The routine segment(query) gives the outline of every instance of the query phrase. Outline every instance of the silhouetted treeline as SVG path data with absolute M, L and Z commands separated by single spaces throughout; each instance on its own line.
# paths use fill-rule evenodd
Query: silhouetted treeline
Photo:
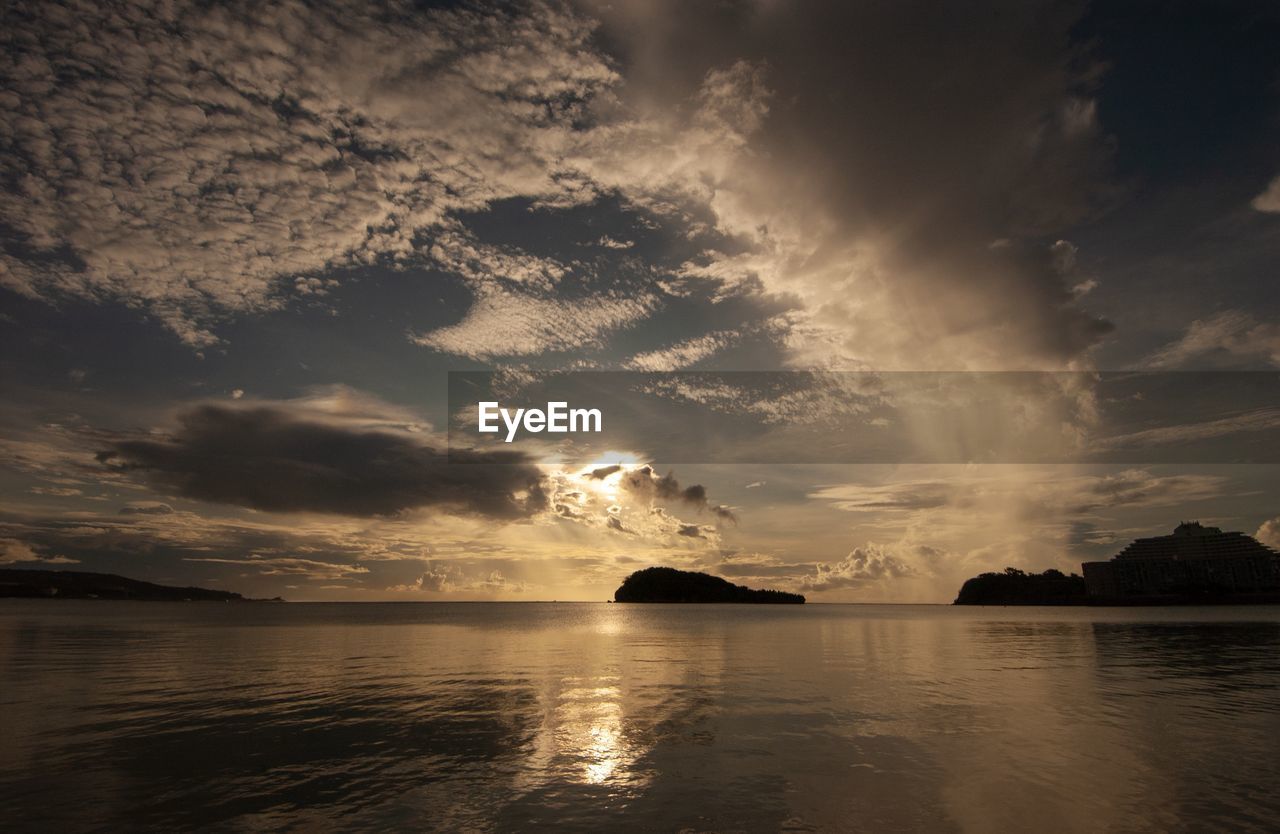
M 1085 580 L 1077 574 L 1066 575 L 1056 569 L 1050 569 L 1038 574 L 1025 572 L 1011 567 L 1000 573 L 988 572 L 967 580 L 962 587 L 954 604 L 961 605 L 1083 605 L 1089 602 Z
M 722 578 L 699 572 L 683 571 L 665 567 L 651 567 L 636 572 L 627 577 L 614 594 L 615 602 L 700 603 L 781 603 L 798 604 L 806 602 L 803 595 L 774 590 L 757 590 L 734 584 Z
M 87 599 L 114 599 L 162 601 L 240 601 L 244 599 L 239 593 L 193 587 L 170 587 L 127 578 L 117 575 L 87 572 L 19 569 L 0 569 L 0 597 Z

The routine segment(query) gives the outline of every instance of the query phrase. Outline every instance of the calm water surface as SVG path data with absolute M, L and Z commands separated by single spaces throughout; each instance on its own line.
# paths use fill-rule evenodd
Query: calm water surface
M 580 604 L 187 604 L 0 600 L 0 828 L 19 830 L 215 829 L 232 831 L 402 828 L 457 831 L 1072 831 L 1273 831 L 1280 816 L 1280 608 L 1148 609 L 1040 609 L 913 606 L 636 606 Z

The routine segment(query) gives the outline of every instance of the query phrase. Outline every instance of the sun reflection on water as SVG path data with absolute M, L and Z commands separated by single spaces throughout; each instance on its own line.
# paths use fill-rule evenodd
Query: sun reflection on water
M 622 690 L 614 683 L 603 686 L 570 688 L 562 692 L 556 718 L 558 729 L 556 733 L 558 751 L 573 761 L 582 781 L 593 786 L 627 778 L 629 768 L 636 758 L 636 751 L 627 743 L 623 733 L 624 710 L 621 701 Z
M 583 752 L 585 781 L 591 784 L 604 784 L 611 779 L 620 765 L 630 764 L 625 759 L 621 736 L 621 709 L 617 703 L 609 702 L 601 705 L 596 723 L 591 726 L 588 732 L 589 740 Z

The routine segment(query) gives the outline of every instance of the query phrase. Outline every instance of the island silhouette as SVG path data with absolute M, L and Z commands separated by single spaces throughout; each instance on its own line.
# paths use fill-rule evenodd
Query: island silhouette
M 1090 602 L 1085 580 L 1077 574 L 1067 575 L 1055 569 L 1049 569 L 1041 573 L 1029 573 L 1010 567 L 1001 572 L 987 572 L 965 581 L 954 603 L 958 605 L 1084 605 Z
M 684 571 L 667 567 L 651 567 L 634 572 L 628 576 L 614 594 L 614 602 L 661 603 L 735 603 L 802 604 L 806 601 L 804 595 L 774 590 L 757 590 L 734 584 L 722 578 L 700 572 Z
M 1111 605 L 1280 604 L 1280 553 L 1242 532 L 1229 532 L 1194 521 L 1183 521 L 1170 534 L 1136 539 L 1107 561 L 1086 562 L 1082 566 L 1083 577 L 1052 569 L 1036 574 L 1009 567 L 1003 573 L 989 572 L 965 581 L 954 603 L 958 605 Z

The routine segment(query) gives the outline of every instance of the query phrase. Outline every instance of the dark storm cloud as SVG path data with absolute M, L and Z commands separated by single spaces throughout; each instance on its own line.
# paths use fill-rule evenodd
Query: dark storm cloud
M 1078 2 L 999 2 L 983 5 L 907 1 L 902 3 L 819 2 L 800 4 L 587 3 L 617 42 L 631 95 L 654 104 L 676 100 L 700 86 L 722 113 L 748 105 L 742 90 L 712 83 L 720 68 L 745 61 L 768 89 L 750 144 L 756 151 L 720 183 L 721 223 L 739 222 L 764 251 L 792 253 L 774 263 L 773 287 L 797 290 L 847 357 L 953 366 L 958 359 L 1004 365 L 1067 362 L 1097 343 L 1111 326 L 1078 302 L 1091 286 L 1072 260 L 1060 258 L 1063 234 L 1112 205 L 1120 192 L 1110 178 L 1114 143 L 1099 118 L 1095 94 L 1105 69 L 1072 34 L 1086 6 Z M 966 356 L 932 354 L 949 338 L 964 344 Z M 745 269 L 769 269 L 757 261 L 744 263 Z
M 180 416 L 180 428 L 168 439 L 124 439 L 99 455 L 99 460 L 116 471 L 139 471 L 157 484 L 189 498 L 279 512 L 316 512 L 358 516 L 385 516 L 417 508 L 432 507 L 499 518 L 518 518 L 545 509 L 540 472 L 519 453 L 473 453 L 470 461 L 450 463 L 445 454 L 421 443 L 410 434 L 370 430 L 327 424 L 278 406 L 234 407 L 210 404 L 196 407 Z

